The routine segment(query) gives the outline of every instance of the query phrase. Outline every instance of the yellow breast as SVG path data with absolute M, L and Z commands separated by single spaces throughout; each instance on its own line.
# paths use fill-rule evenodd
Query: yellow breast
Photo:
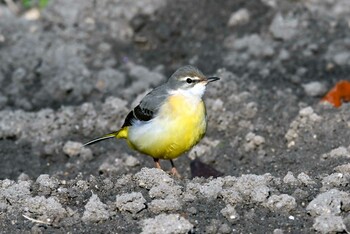
M 158 116 L 150 121 L 137 123 L 129 127 L 128 132 L 128 142 L 133 148 L 141 152 L 149 155 L 155 158 L 166 159 L 173 159 L 192 148 L 204 136 L 206 129 L 206 112 L 204 103 L 201 99 L 195 100 L 180 94 L 178 94 L 169 96 L 159 111 Z

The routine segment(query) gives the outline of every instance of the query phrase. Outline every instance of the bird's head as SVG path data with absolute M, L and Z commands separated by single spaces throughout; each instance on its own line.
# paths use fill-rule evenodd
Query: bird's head
M 189 65 L 180 68 L 170 77 L 167 83 L 168 89 L 170 93 L 179 92 L 200 97 L 204 94 L 206 86 L 209 83 L 221 79 L 217 77 L 207 77 L 200 71 L 196 67 Z

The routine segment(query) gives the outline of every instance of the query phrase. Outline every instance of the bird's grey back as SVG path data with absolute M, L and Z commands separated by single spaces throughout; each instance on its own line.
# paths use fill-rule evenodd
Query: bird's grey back
M 157 87 L 147 94 L 142 100 L 139 105 L 142 109 L 146 109 L 151 111 L 155 113 L 155 111 L 156 113 L 161 105 L 169 95 L 166 83 L 162 85 Z

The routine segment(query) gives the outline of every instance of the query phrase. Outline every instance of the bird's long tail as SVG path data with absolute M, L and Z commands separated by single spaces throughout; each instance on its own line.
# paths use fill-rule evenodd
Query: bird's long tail
M 98 142 L 108 139 L 113 138 L 117 136 L 118 132 L 114 132 L 114 133 L 107 134 L 103 136 L 90 141 L 84 144 L 83 146 L 85 146 L 97 143 Z
M 128 131 L 128 127 L 124 127 L 118 131 L 107 134 L 96 139 L 92 140 L 88 142 L 83 145 L 84 146 L 90 145 L 104 140 L 112 138 L 127 138 Z

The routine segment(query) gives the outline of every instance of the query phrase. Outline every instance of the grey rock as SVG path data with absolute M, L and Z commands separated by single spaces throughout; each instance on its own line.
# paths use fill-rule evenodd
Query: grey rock
M 18 184 L 13 181 L 7 179 L 2 181 L 2 184 L 0 188 L 0 201 L 7 201 L 11 202 L 11 204 L 20 204 L 24 203 L 26 198 L 30 197 L 31 193 L 30 191 L 31 181 L 18 181 Z
M 98 222 L 103 221 L 108 219 L 110 215 L 107 209 L 107 205 L 101 202 L 99 198 L 96 194 L 92 194 L 92 195 L 89 200 L 85 206 L 85 210 L 82 217 L 82 221 L 85 222 Z
M 243 37 L 236 40 L 233 44 L 233 48 L 238 51 L 245 50 L 251 55 L 255 57 L 268 57 L 272 56 L 275 52 L 271 44 L 264 40 L 258 35 L 257 34 L 253 34 L 253 35 Z
M 316 184 L 315 181 L 310 178 L 306 173 L 303 172 L 301 173 L 297 176 L 297 178 L 302 184 L 307 185 L 307 186 Z
M 154 186 L 149 190 L 149 196 L 152 198 L 158 198 L 175 197 L 179 197 L 182 193 L 182 187 L 178 185 L 170 185 L 166 183 L 161 183 L 161 184 Z
M 296 208 L 297 204 L 295 198 L 289 195 L 285 194 L 280 194 L 282 195 L 274 195 L 270 196 L 265 204 L 266 207 L 275 212 L 288 212 Z
M 325 176 L 322 180 L 322 186 L 321 191 L 325 191 L 330 189 L 333 188 L 341 187 L 345 187 L 347 186 L 349 182 L 350 176 L 349 174 L 335 173 L 332 174 L 328 176 Z
M 283 234 L 284 233 L 282 229 L 274 229 L 273 234 Z
M 145 206 L 146 201 L 143 196 L 140 192 L 131 192 L 133 193 L 129 193 L 118 195 L 117 194 L 116 200 L 116 204 L 117 208 L 121 211 L 127 211 L 133 213 L 131 214 L 135 214 L 139 212 L 144 209 L 145 209 L 146 205 Z
M 140 165 L 140 161 L 137 158 L 130 155 L 127 155 L 124 160 L 124 164 L 129 167 L 135 167 L 139 165 Z
M 313 228 L 317 231 L 321 233 L 331 233 L 342 232 L 347 229 L 346 228 L 346 227 L 341 216 L 337 216 L 333 214 L 323 214 L 323 215 L 316 217 L 314 221 Z
M 334 168 L 335 171 L 343 174 L 350 174 L 350 163 L 346 163 L 348 164 L 345 164 L 338 166 Z
M 253 202 L 262 202 L 266 201 L 267 198 L 271 189 L 267 186 L 273 178 L 270 174 L 266 174 L 261 176 L 255 175 L 243 175 L 237 179 L 237 181 L 235 185 L 235 187 L 242 197 L 247 200 Z
M 232 226 L 223 221 L 219 219 L 211 219 L 211 220 L 207 222 L 210 222 L 209 225 L 206 226 L 204 232 L 210 234 L 223 233 L 232 233 L 233 229 L 229 226 Z
M 330 152 L 323 155 L 322 154 L 322 158 L 326 159 L 329 158 L 350 158 L 350 154 L 349 150 L 345 147 L 343 146 L 339 146 L 339 147 L 332 149 Z
M 234 27 L 236 26 L 245 24 L 249 22 L 250 18 L 250 13 L 247 9 L 243 8 L 237 11 L 232 13 L 229 19 L 228 24 L 229 27 Z
M 291 171 L 288 171 L 288 172 L 284 178 L 283 177 L 283 182 L 290 185 L 295 186 L 299 185 L 300 183 L 298 179 L 297 181 L 297 177 L 296 179 Z
M 243 199 L 241 195 L 238 191 L 233 188 L 225 188 L 227 189 L 223 189 L 220 194 L 222 197 L 224 202 L 229 204 L 234 205 L 238 203 L 243 201 Z
M 17 180 L 18 178 L 18 181 L 29 181 L 30 179 L 30 178 L 26 173 L 22 173 L 18 176 Z
M 229 176 L 223 178 L 224 183 L 222 191 L 220 194 L 225 202 L 229 204 L 234 205 L 240 202 L 244 201 L 250 203 L 250 202 L 255 203 L 262 203 L 266 201 L 269 194 L 271 190 L 268 185 L 274 181 L 274 179 L 270 174 L 258 175 L 248 174 L 250 175 L 243 175 L 237 178 Z
M 76 183 L 76 187 L 80 190 L 85 191 L 89 189 L 89 185 L 87 181 L 83 180 L 78 180 Z
M 46 198 L 43 196 L 35 196 L 37 197 L 33 197 L 27 198 L 24 206 L 23 209 L 27 215 L 27 216 L 31 217 L 33 216 L 40 220 L 48 223 L 57 222 L 67 216 L 67 212 L 66 211 L 62 206 L 59 201 L 56 197 L 52 197 Z
M 350 198 L 348 193 L 340 191 L 336 189 L 332 189 L 328 191 L 320 194 L 314 199 L 310 202 L 306 208 L 306 209 L 310 215 L 314 216 L 318 216 L 328 214 L 336 215 L 340 214 L 341 210 L 342 204 L 347 203 L 347 202 Z
M 202 184 L 193 182 L 188 183 L 186 190 L 186 192 L 195 196 L 197 196 L 195 194 L 201 195 L 201 196 L 206 198 L 210 200 L 215 200 L 219 194 L 222 190 L 223 183 L 223 179 L 221 178 L 217 178 L 210 181 L 207 183 Z
M 259 149 L 261 149 L 265 143 L 265 138 L 261 136 L 254 134 L 256 133 L 250 132 L 245 136 L 246 143 L 245 141 L 244 148 L 246 152 L 247 152 Z
M 193 228 L 194 226 L 186 219 L 182 217 L 178 214 L 161 214 L 153 218 L 146 219 L 141 221 L 142 229 L 142 234 L 168 233 L 181 234 L 190 232 Z
M 78 142 L 68 141 L 68 143 L 67 141 L 63 147 L 63 152 L 69 156 L 70 157 L 78 156 L 79 155 L 82 148 L 83 148 L 83 144 Z
M 291 15 L 283 16 L 279 13 L 277 13 L 272 21 L 272 22 L 269 29 L 273 36 L 278 39 L 289 40 L 295 36 L 298 32 L 298 24 L 299 26 L 298 18 L 296 18 Z
M 322 96 L 327 92 L 327 88 L 325 84 L 321 82 L 317 81 L 313 81 L 308 83 L 302 85 L 302 86 L 304 90 L 307 95 L 313 97 Z
M 59 184 L 59 180 L 53 177 L 49 178 L 51 177 L 47 174 L 43 174 L 39 176 L 36 181 L 39 185 L 38 191 L 39 189 L 40 193 L 38 194 L 43 195 L 48 195 L 54 190 L 58 188 Z
M 350 44 L 350 40 L 347 38 L 344 39 L 334 40 L 329 46 L 325 56 L 327 58 L 326 59 L 330 60 L 336 64 L 340 66 L 344 66 L 350 64 L 350 52 L 348 52 L 348 48 Z
M 235 208 L 235 207 L 229 204 L 219 212 L 229 221 L 229 222 L 234 223 L 238 220 L 240 219 L 240 217 Z
M 89 161 L 93 159 L 93 154 L 90 148 L 83 147 L 80 151 L 80 155 L 79 155 L 82 160 L 85 161 Z
M 148 205 L 150 211 L 156 214 L 159 214 L 163 212 L 172 212 L 176 211 L 181 210 L 182 206 L 182 204 L 178 199 L 170 196 L 164 199 L 155 199 L 151 201 Z
M 151 189 L 154 185 L 155 186 L 165 183 L 170 185 L 174 185 L 175 183 L 174 179 L 170 177 L 167 173 L 162 170 L 154 168 L 142 168 L 140 172 L 139 172 L 134 175 L 134 179 L 139 186 L 147 189 Z
M 124 168 L 123 160 L 119 158 L 115 157 L 115 155 L 109 154 L 104 160 L 102 164 L 100 165 L 98 170 L 106 174 L 110 175 L 114 173 L 117 173 L 123 170 Z

